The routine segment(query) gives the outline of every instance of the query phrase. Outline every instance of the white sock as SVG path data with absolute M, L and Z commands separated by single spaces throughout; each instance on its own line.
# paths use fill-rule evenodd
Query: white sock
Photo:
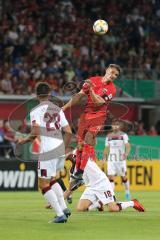
M 51 187 L 51 188 L 54 192 L 56 194 L 57 198 L 62 210 L 66 209 L 67 207 L 67 206 L 64 199 L 63 191 L 60 185 L 58 184 L 60 183 L 55 182 L 57 183 L 54 183 Z
M 64 214 L 60 206 L 56 195 L 52 189 L 49 190 L 45 193 L 43 194 L 45 199 L 46 199 L 49 204 L 50 202 L 50 204 L 55 211 L 57 216 L 61 216 L 64 215 Z
M 126 194 L 130 194 L 129 186 L 130 186 L 128 179 L 126 182 L 123 182 L 123 186 L 124 184 Z
M 113 191 L 115 187 L 115 184 L 113 180 L 111 183 L 110 181 Z
M 97 201 L 93 203 L 89 206 L 88 210 L 90 211 L 97 208 L 101 207 L 101 203 L 100 205 L 99 201 Z
M 134 206 L 134 202 L 132 201 L 128 201 L 126 202 L 119 202 L 119 204 L 120 204 L 122 209 L 125 209 L 129 207 L 133 207 Z

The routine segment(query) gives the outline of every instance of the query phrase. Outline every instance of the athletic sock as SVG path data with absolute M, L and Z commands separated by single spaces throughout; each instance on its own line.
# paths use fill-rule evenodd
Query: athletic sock
M 126 194 L 130 194 L 129 185 L 130 185 L 128 180 L 122 182 L 125 188 L 125 192 Z
M 67 207 L 67 206 L 64 199 L 63 191 L 60 185 L 58 185 L 60 184 L 55 181 L 57 180 L 52 180 L 50 184 L 51 188 L 54 192 L 56 195 L 60 206 L 62 210 L 66 209 Z
M 125 202 L 120 202 L 116 204 L 119 206 L 120 210 L 121 210 L 125 209 L 129 207 L 133 207 L 134 206 L 134 202 L 132 201 L 129 201 Z
M 56 180 L 59 184 L 64 192 L 65 191 L 66 191 L 67 188 L 66 187 L 63 180 L 60 178 L 56 179 Z
M 81 162 L 82 150 L 78 150 L 77 148 L 76 153 L 76 169 L 78 170 L 80 168 Z
M 42 192 L 42 193 L 44 197 L 47 201 L 52 207 L 55 211 L 57 216 L 61 216 L 64 215 L 64 214 L 61 208 L 56 195 L 53 190 L 49 187 L 47 187 L 43 189 Z
M 95 154 L 94 147 L 90 145 L 86 144 L 84 144 L 82 152 L 81 162 L 80 169 L 83 170 L 84 170 L 85 167 L 87 163 L 89 158 L 92 158 L 94 161 L 95 157 Z

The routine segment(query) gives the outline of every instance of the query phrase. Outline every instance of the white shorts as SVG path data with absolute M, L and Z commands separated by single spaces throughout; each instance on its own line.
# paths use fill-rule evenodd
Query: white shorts
M 65 157 L 60 157 L 62 158 L 52 159 L 54 160 L 43 161 L 39 161 L 38 164 L 38 177 L 43 178 L 50 179 L 51 177 L 55 177 L 58 171 L 63 170 L 64 168 Z
M 127 169 L 126 165 L 126 161 L 108 161 L 107 166 L 107 175 L 115 176 L 115 175 L 124 177 L 126 175 Z
M 82 193 L 84 194 L 82 194 L 80 199 L 82 200 L 86 199 L 92 202 L 93 203 L 99 200 L 104 204 L 102 205 L 106 205 L 107 204 L 115 201 L 114 192 L 110 183 L 110 182 L 108 183 L 107 181 L 103 181 L 101 184 L 101 185 L 94 187 L 96 188 L 90 187 L 86 187 L 85 191 Z

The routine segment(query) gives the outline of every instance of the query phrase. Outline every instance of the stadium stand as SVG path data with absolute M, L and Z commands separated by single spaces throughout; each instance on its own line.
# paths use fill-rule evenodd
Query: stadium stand
M 62 89 L 65 82 L 74 81 L 79 85 L 82 80 L 93 74 L 99 74 L 103 73 L 105 66 L 112 62 L 122 65 L 124 68 L 122 79 L 131 79 L 127 81 L 142 80 L 159 79 L 160 73 L 160 46 L 159 42 L 160 32 L 160 5 L 159 1 L 148 1 L 140 0 L 120 1 L 86 0 L 85 4 L 79 0 L 72 1 L 68 0 L 63 0 L 59 1 L 53 0 L 13 0 L 1 1 L 0 36 L 0 90 L 1 94 L 32 94 L 36 82 L 41 81 L 47 81 L 53 86 L 53 95 L 71 95 Z M 98 18 L 107 19 L 111 28 L 110 33 L 101 38 L 93 34 L 91 27 L 92 23 Z M 125 89 L 134 97 L 135 93 L 131 94 L 129 88 Z M 140 87 L 144 83 L 136 83 Z M 141 97 L 141 91 L 137 92 Z M 152 81 L 150 84 L 155 85 Z

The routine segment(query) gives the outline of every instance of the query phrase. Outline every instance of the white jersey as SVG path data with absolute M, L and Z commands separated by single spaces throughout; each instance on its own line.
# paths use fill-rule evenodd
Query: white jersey
M 121 131 L 120 131 L 116 133 L 111 133 L 107 135 L 105 143 L 106 148 L 107 147 L 109 147 L 109 152 L 108 161 L 119 161 L 124 160 L 122 156 L 125 154 L 125 144 L 129 143 L 128 142 L 128 135 L 125 133 Z
M 61 155 L 64 155 L 65 151 L 64 147 L 62 134 L 61 132 L 61 128 L 66 126 L 69 124 L 68 123 L 62 110 L 57 106 L 48 101 L 46 101 L 41 103 L 30 112 L 30 114 L 31 126 L 34 123 L 38 124 L 40 128 L 40 151 L 41 155 L 42 155 L 47 152 L 52 151 L 60 146 L 64 149 L 61 151 Z M 51 160 L 49 159 L 39 159 L 42 160 Z
M 93 160 L 89 159 L 86 166 L 84 170 L 83 178 L 86 186 L 92 188 L 103 188 L 104 185 L 104 189 L 106 185 L 110 184 L 109 180 L 106 175 Z M 104 183 L 106 184 L 103 184 Z
M 83 193 L 80 199 L 86 199 L 90 200 L 93 203 L 97 202 L 98 200 L 100 201 L 105 205 L 107 204 L 115 201 L 114 194 L 111 184 L 107 176 L 106 175 L 98 166 L 93 160 L 89 159 L 86 166 L 84 170 L 83 178 L 86 186 L 86 188 Z

